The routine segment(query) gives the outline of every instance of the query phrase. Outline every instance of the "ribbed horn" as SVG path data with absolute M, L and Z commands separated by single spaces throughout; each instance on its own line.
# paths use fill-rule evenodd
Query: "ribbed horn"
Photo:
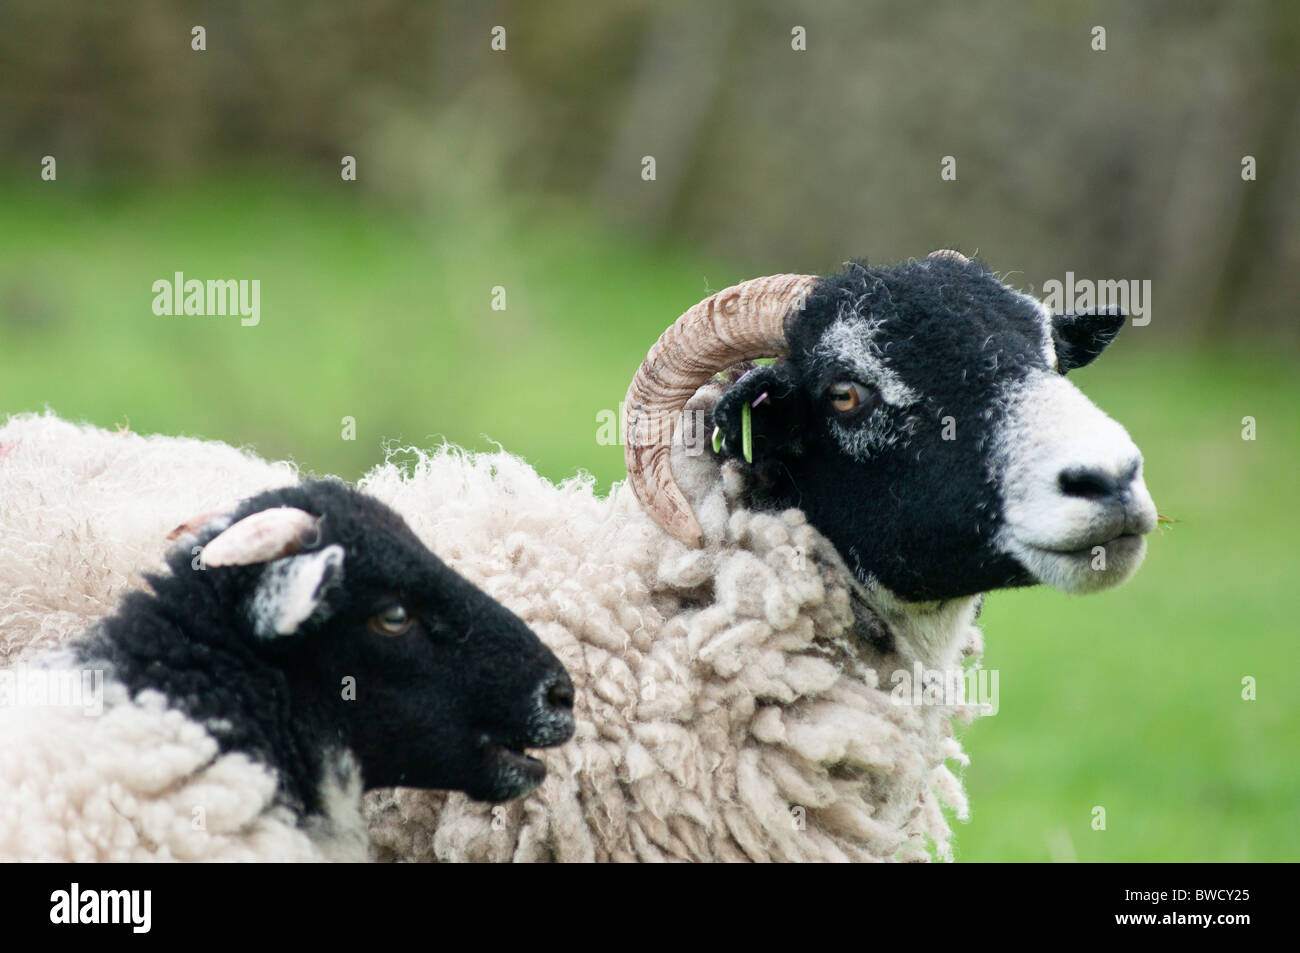
M 942 260 L 947 259 L 954 260 L 963 264 L 969 263 L 969 259 L 962 254 L 954 250 L 948 249 L 940 249 L 931 252 L 927 257 L 930 259 Z
M 692 395 L 715 374 L 743 360 L 786 355 L 788 348 L 785 336 L 785 321 L 790 312 L 801 309 L 818 276 L 782 274 L 750 280 L 718 292 L 686 311 L 657 341 L 634 376 L 626 396 L 625 460 L 633 493 L 655 522 L 673 537 L 693 548 L 704 547 L 703 530 L 670 471 L 670 448 L 677 418 Z

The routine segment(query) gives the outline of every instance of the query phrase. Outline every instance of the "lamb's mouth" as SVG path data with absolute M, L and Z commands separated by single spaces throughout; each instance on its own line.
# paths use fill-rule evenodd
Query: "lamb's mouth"
M 518 796 L 537 787 L 546 778 L 547 768 L 541 761 L 525 753 L 526 744 L 521 740 L 497 741 L 484 739 L 481 748 L 488 769 L 517 791 L 510 796 Z

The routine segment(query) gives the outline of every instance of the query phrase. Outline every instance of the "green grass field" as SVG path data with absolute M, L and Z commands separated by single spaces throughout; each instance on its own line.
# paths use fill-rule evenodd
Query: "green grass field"
M 644 351 L 684 306 L 755 271 L 682 250 L 648 247 L 542 202 L 514 214 L 405 214 L 362 204 L 342 184 L 336 193 L 259 177 L 199 190 L 182 186 L 80 194 L 69 186 L 30 188 L 0 196 L 0 412 L 51 409 L 68 418 L 223 439 L 352 479 L 381 458 L 384 439 L 430 445 L 444 438 L 477 449 L 497 440 L 554 479 L 587 469 L 605 486 L 623 474 L 621 449 L 597 444 L 597 413 L 615 409 Z M 973 820 L 957 829 L 960 860 L 1300 860 L 1300 713 L 1296 710 L 1297 560 L 1292 512 L 1300 447 L 1300 379 L 1294 359 L 1257 351 L 1192 352 L 1168 347 L 1172 336 L 1131 329 L 1097 365 L 1076 374 L 1093 400 L 1126 424 L 1145 454 L 1148 483 L 1163 514 L 1178 520 L 1151 539 L 1147 564 L 1127 588 L 1082 599 L 1042 590 L 994 593 L 985 604 L 986 667 L 999 670 L 1000 712 L 964 731 Z M 187 277 L 261 279 L 261 324 L 245 329 L 236 317 L 158 317 L 151 312 L 153 281 L 181 269 Z M 1241 699 L 1245 676 L 1257 679 L 1257 701 Z M 355 417 L 357 440 L 342 440 L 343 417 Z M 1257 421 L 1257 440 L 1240 438 L 1247 414 Z M 494 285 L 505 288 L 506 310 L 491 309 Z M 1091 829 L 1095 806 L 1106 810 L 1106 831 Z
M 1125 353 L 1122 335 L 1114 353 L 1076 376 L 1093 400 L 1124 422 L 1145 454 L 1147 482 L 1162 514 L 1178 520 L 1151 537 L 1146 564 L 1120 591 L 1076 598 L 1044 589 L 990 595 L 982 621 L 986 636 L 985 665 L 1000 671 L 1000 711 L 967 730 L 972 821 L 958 833 L 962 859 L 1194 860 L 1300 860 L 1300 713 L 1296 706 L 1297 556 L 1289 499 L 1295 494 L 1300 435 L 1294 412 L 1300 389 L 1295 366 L 1255 356 Z M 1254 442 L 1241 440 L 1241 417 L 1255 416 L 1259 430 Z M 1242 678 L 1256 679 L 1257 701 L 1242 700 Z M 1106 831 L 1091 829 L 1093 807 L 1106 809 Z

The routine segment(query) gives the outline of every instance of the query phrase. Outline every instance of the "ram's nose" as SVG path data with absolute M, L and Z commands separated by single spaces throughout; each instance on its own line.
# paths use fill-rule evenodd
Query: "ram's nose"
M 1058 476 L 1058 487 L 1065 496 L 1081 497 L 1102 504 L 1122 505 L 1131 494 L 1131 489 L 1140 469 L 1141 459 L 1128 460 L 1116 467 L 1082 466 L 1071 467 L 1061 470 Z
M 1142 458 L 1135 452 L 1110 465 L 1069 466 L 1061 469 L 1057 476 L 1057 487 L 1064 497 L 1083 501 L 1112 513 L 1120 523 L 1119 532 L 1145 534 L 1154 529 L 1156 519 L 1154 505 L 1142 479 Z

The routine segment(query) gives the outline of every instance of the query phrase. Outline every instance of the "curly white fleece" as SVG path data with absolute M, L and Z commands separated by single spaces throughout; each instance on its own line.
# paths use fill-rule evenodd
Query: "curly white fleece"
M 553 485 L 510 454 L 418 453 L 415 467 L 378 466 L 361 487 L 394 507 L 439 557 L 523 618 L 569 669 L 577 688 L 577 734 L 571 743 L 543 753 L 549 777 L 532 796 L 506 805 L 480 805 L 461 795 L 401 789 L 372 792 L 364 799 L 375 856 L 387 860 L 914 860 L 951 857 L 951 832 L 941 804 L 966 817 L 966 797 L 948 762 L 965 763 L 951 724 L 975 716 L 974 707 L 895 705 L 890 675 L 919 661 L 929 669 L 954 669 L 981 650 L 973 599 L 932 606 L 903 606 L 854 582 L 830 544 L 795 510 L 779 514 L 744 509 L 740 472 L 674 448 L 674 470 L 705 531 L 707 547 L 690 551 L 656 528 L 624 487 L 600 499 L 587 478 Z M 30 493 L 45 480 L 53 493 L 73 491 L 81 477 L 59 474 L 57 444 L 118 440 L 124 449 L 99 469 L 103 495 L 69 508 L 79 536 L 54 536 L 29 522 L 22 534 L 29 546 L 50 545 L 27 564 L 27 584 L 45 591 L 48 575 L 72 564 L 95 576 L 94 559 L 114 560 L 82 587 L 78 628 L 116 599 L 94 583 L 110 576 L 119 588 L 163 551 L 156 534 L 215 502 L 219 485 L 232 497 L 292 479 L 292 471 L 213 445 L 80 430 L 53 418 L 22 417 L 0 429 L 0 447 L 20 441 L 0 463 L 0 489 L 24 442 L 48 431 L 54 460 L 33 468 Z M 0 606 L 0 637 L 20 649 L 43 626 L 57 639 L 69 620 L 47 621 L 63 596 L 32 595 L 16 615 Z M 855 632 L 854 594 L 887 622 L 895 648 L 885 653 Z M 107 523 L 103 514 L 125 500 L 167 514 Z M 148 446 L 153 466 L 120 469 L 127 456 Z M 187 482 L 191 470 L 211 475 L 203 494 Z M 0 534 L 0 568 L 8 561 L 10 543 Z M 104 555 L 78 556 L 87 543 Z
M 262 490 L 298 482 L 297 469 L 288 463 L 270 463 L 222 443 L 167 436 L 149 437 L 70 423 L 51 414 L 11 416 L 0 429 L 0 667 L 82 632 L 89 623 L 111 612 L 124 593 L 143 584 L 141 572 L 160 569 L 170 530 L 204 511 L 219 509 Z
M 203 726 L 167 705 L 165 696 L 155 691 L 140 692 L 133 700 L 110 672 L 104 682 L 103 711 L 90 716 L 74 705 L 31 707 L 0 704 L 0 861 L 355 861 L 368 859 L 368 843 L 360 810 L 361 774 L 349 759 L 338 760 L 322 780 L 326 814 L 302 824 L 288 807 L 278 802 L 275 772 L 241 753 L 219 753 L 217 740 Z M 54 650 L 20 671 L 27 679 L 35 667 L 80 674 L 68 653 Z

